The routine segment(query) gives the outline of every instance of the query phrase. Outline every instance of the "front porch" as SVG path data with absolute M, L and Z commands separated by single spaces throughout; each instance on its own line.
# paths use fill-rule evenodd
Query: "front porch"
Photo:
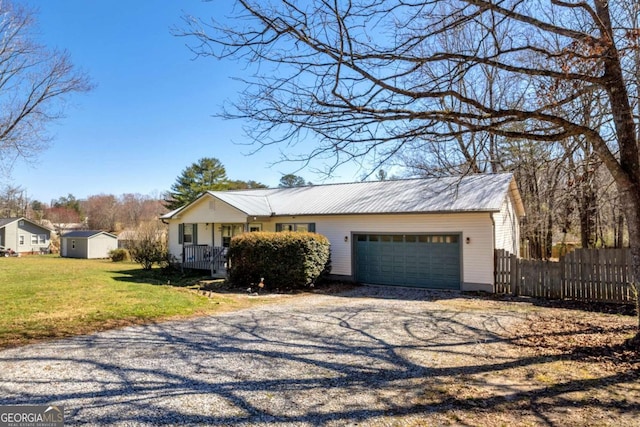
M 209 270 L 212 278 L 225 278 L 227 273 L 227 252 L 228 248 L 206 245 L 184 245 L 182 251 L 181 269 Z

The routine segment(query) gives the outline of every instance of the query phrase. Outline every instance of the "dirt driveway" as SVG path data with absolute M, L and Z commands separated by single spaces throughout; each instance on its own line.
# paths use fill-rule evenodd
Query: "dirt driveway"
M 634 317 L 539 307 L 527 302 L 506 302 L 471 298 L 459 294 L 371 287 L 361 287 L 339 294 L 292 297 L 281 304 L 262 306 L 223 315 L 113 330 L 97 334 L 7 350 L 0 352 L 0 404 L 64 404 L 67 425 L 284 425 L 288 426 L 399 425 L 640 425 L 640 390 L 637 355 L 625 353 L 614 345 L 632 331 Z M 600 349 L 609 339 L 614 346 Z

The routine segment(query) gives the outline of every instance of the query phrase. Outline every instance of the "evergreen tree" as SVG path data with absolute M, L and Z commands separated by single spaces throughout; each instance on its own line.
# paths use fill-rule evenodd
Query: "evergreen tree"
M 225 168 L 219 160 L 215 158 L 203 158 L 184 169 L 171 188 L 165 200 L 165 206 L 170 210 L 176 209 L 194 200 L 201 194 L 210 190 L 224 190 L 228 189 L 228 181 Z

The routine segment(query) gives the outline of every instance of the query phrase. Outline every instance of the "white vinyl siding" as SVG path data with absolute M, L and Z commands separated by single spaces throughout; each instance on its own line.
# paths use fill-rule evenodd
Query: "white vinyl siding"
M 506 195 L 500 211 L 500 212 L 493 214 L 493 216 L 495 227 L 495 249 L 503 249 L 511 253 L 519 256 L 519 243 L 520 239 L 519 230 L 519 219 L 515 211 L 514 205 L 509 195 Z
M 182 252 L 182 244 L 180 244 L 180 226 L 179 228 L 180 220 L 169 220 L 168 234 L 169 250 L 170 254 L 179 259 L 180 259 Z
M 499 211 L 495 210 L 500 203 L 498 198 L 492 208 L 483 211 L 428 213 L 384 214 L 272 215 L 250 215 L 211 195 L 207 195 L 168 219 L 170 251 L 179 260 L 183 251 L 179 236 L 180 224 L 193 224 L 197 228 L 198 244 L 211 244 L 215 233 L 215 245 L 221 245 L 222 231 L 225 226 L 239 226 L 247 230 L 251 229 L 251 224 L 259 224 L 263 231 L 277 231 L 285 228 L 296 228 L 295 224 L 315 224 L 315 232 L 326 236 L 331 242 L 331 253 L 332 274 L 353 277 L 354 251 L 353 236 L 357 234 L 426 234 L 459 236 L 461 272 L 460 278 L 462 290 L 478 290 L 493 291 L 494 275 L 494 248 L 502 248 L 519 254 L 519 213 L 522 209 L 520 200 L 514 198 L 518 191 L 512 182 L 513 190 L 506 193 Z
M 493 246 L 493 225 L 491 219 L 491 213 L 481 213 L 419 214 L 316 216 L 303 217 L 306 222 L 315 222 L 316 232 L 327 237 L 331 243 L 331 254 L 332 274 L 352 276 L 352 234 L 367 234 L 379 232 L 406 233 L 428 233 L 457 234 L 461 235 L 462 261 L 462 290 L 473 288 L 477 285 L 482 285 L 484 289 L 492 290 L 494 281 L 493 272 L 494 255 Z M 277 222 L 286 222 L 286 218 L 279 218 Z M 465 243 L 468 236 L 471 243 Z
M 108 258 L 110 251 L 117 248 L 117 239 L 112 236 L 101 234 L 92 237 L 88 239 L 87 254 L 87 258 L 91 259 L 104 258 Z
M 180 224 L 188 223 L 197 228 L 197 244 L 213 245 L 213 233 L 217 234 L 215 245 L 222 245 L 222 241 L 218 241 L 221 237 L 219 228 L 223 224 L 246 224 L 247 220 L 246 214 L 220 200 L 215 199 L 211 196 L 207 196 L 196 202 L 167 222 L 169 222 L 169 252 L 179 260 L 182 255 L 182 246 L 180 236 Z
M 235 208 L 220 200 L 216 200 L 212 205 L 216 208 L 211 210 L 212 204 L 208 202 L 215 201 L 210 195 L 201 199 L 181 212 L 173 219 L 181 223 L 194 223 L 203 224 L 216 222 L 216 224 L 225 223 L 246 223 L 247 215 Z
M 118 245 L 117 237 L 109 234 L 98 234 L 90 237 L 62 237 L 61 242 L 61 250 L 62 256 L 72 258 L 97 259 L 108 258 L 110 250 L 117 249 Z
M 197 244 L 202 245 L 213 245 L 213 240 L 212 242 L 213 234 L 213 228 L 214 226 L 212 222 L 206 223 L 194 224 L 194 227 L 197 227 Z M 219 227 L 219 224 L 216 224 L 215 227 Z

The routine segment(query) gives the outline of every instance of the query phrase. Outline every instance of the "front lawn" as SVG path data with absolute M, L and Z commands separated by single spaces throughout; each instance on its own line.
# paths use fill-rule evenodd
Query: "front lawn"
M 24 344 L 38 340 L 89 333 L 97 330 L 170 318 L 185 317 L 244 307 L 254 303 L 268 301 L 260 298 L 248 299 L 245 295 L 215 294 L 205 297 L 187 289 L 164 284 L 184 284 L 185 279 L 177 274 L 172 277 L 162 275 L 159 270 L 145 272 L 134 263 L 114 263 L 109 260 L 89 260 L 69 259 L 51 255 L 14 258 L 0 258 L 0 348 Z

